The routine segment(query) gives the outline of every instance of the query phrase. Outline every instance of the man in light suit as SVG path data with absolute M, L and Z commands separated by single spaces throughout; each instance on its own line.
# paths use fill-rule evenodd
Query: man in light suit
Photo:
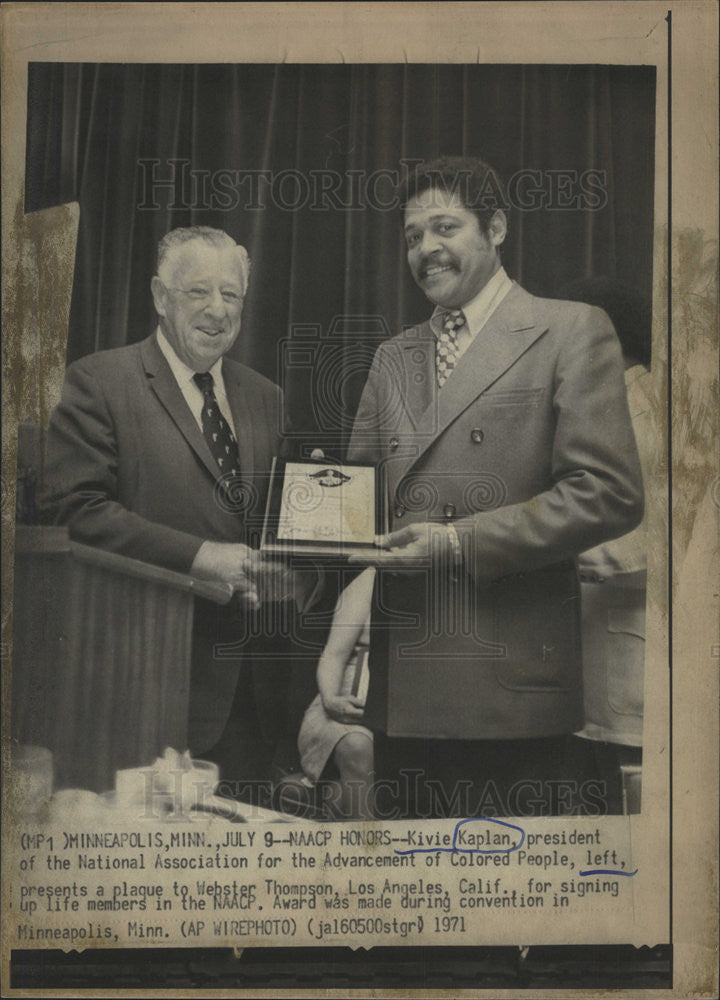
M 266 729 L 275 725 L 282 706 L 276 678 L 266 677 L 267 661 L 248 664 L 250 623 L 262 600 L 306 599 L 308 580 L 258 558 L 257 549 L 272 457 L 281 453 L 281 390 L 258 373 L 225 357 L 239 333 L 250 268 L 247 252 L 223 232 L 203 226 L 170 231 L 159 244 L 157 272 L 151 286 L 159 323 L 156 332 L 138 344 L 85 357 L 68 368 L 61 401 L 49 427 L 46 502 L 56 522 L 67 525 L 75 540 L 183 573 L 233 585 L 236 595 L 231 609 L 196 600 L 189 713 L 189 747 L 196 756 L 220 745 L 226 757 L 248 757 L 227 762 L 227 777 L 264 778 L 273 742 Z M 213 653 L 219 643 L 227 648 L 222 659 Z
M 409 178 L 401 200 L 409 266 L 415 280 L 436 308 L 430 320 L 386 342 L 377 351 L 358 410 L 348 458 L 382 465 L 387 484 L 392 532 L 381 542 L 390 549 L 379 554 L 365 723 L 375 730 L 377 815 L 520 815 L 554 813 L 575 807 L 578 775 L 571 755 L 571 734 L 583 724 L 577 554 L 632 529 L 643 517 L 642 483 L 625 394 L 621 353 L 611 322 L 601 310 L 579 304 L 534 298 L 509 279 L 499 259 L 507 228 L 501 185 L 492 169 L 480 161 L 452 158 L 422 165 Z M 585 790 L 580 807 L 602 812 L 601 790 Z

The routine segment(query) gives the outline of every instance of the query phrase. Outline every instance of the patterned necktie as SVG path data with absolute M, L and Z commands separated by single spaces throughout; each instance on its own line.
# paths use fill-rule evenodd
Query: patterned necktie
M 436 371 L 438 388 L 442 387 L 454 369 L 458 357 L 457 332 L 466 322 L 465 317 L 462 310 L 452 310 L 445 315 L 442 332 L 438 335 L 436 345 Z
M 212 374 L 208 372 L 194 374 L 193 379 L 201 390 L 204 397 L 201 419 L 203 435 L 222 473 L 231 476 L 239 476 L 239 456 L 237 442 L 231 428 L 220 411 L 214 389 L 214 383 Z

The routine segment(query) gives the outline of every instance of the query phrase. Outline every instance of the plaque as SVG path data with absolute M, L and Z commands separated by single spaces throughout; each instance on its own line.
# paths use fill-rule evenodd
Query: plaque
M 379 472 L 375 466 L 349 462 L 338 463 L 325 459 L 288 461 L 275 457 L 272 465 L 270 485 L 260 550 L 268 554 L 306 555 L 310 557 L 343 557 L 352 554 L 377 554 L 376 536 L 387 532 L 383 491 Z

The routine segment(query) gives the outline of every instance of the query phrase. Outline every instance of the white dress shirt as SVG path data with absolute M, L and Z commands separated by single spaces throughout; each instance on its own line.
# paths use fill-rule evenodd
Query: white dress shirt
M 511 289 L 512 283 L 504 268 L 500 268 L 475 297 L 462 307 L 466 323 L 456 332 L 457 352 L 458 359 L 464 353 Z M 444 319 L 448 311 L 445 307 L 437 306 L 432 315 L 430 322 L 436 337 L 442 332 Z
M 159 326 L 156 332 L 158 345 L 169 365 L 180 389 L 201 431 L 202 431 L 202 411 L 204 403 L 203 393 L 194 379 L 195 372 L 180 360 L 172 346 L 163 333 Z M 213 377 L 215 395 L 221 412 L 231 428 L 233 433 L 237 437 L 230 406 L 227 397 L 225 385 L 222 373 L 222 357 L 208 370 Z

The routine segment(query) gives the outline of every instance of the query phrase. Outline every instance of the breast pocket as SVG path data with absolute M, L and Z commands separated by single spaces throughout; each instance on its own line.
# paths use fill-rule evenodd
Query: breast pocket
M 482 421 L 484 426 L 499 433 L 519 433 L 521 439 L 527 429 L 551 423 L 552 417 L 548 403 L 548 393 L 545 388 L 523 387 L 489 389 L 478 398 L 478 406 L 472 416 L 477 420 Z
M 501 407 L 518 406 L 536 408 L 540 406 L 546 393 L 545 387 L 515 387 L 503 389 L 490 389 L 481 397 L 482 401 L 488 405 Z

